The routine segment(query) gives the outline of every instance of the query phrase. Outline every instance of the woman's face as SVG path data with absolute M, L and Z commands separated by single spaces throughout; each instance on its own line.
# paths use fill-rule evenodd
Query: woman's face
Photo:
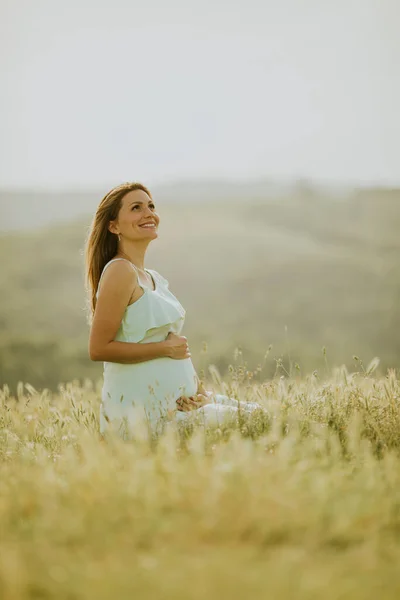
M 118 217 L 115 221 L 111 222 L 110 230 L 114 233 L 121 234 L 122 239 L 125 238 L 131 240 L 150 240 L 158 238 L 158 227 L 160 219 L 153 201 L 143 190 L 135 190 L 129 192 L 124 196 Z

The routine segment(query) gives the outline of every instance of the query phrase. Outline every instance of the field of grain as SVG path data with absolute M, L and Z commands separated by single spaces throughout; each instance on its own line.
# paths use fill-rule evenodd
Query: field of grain
M 155 598 L 179 600 L 265 598 L 277 600 L 398 599 L 400 590 L 400 382 L 394 369 L 382 377 L 375 377 L 375 363 L 350 374 L 344 367 L 333 370 L 328 380 L 320 381 L 317 373 L 298 379 L 282 375 L 254 384 L 250 373 L 239 364 L 231 370 L 229 379 L 222 381 L 217 370 L 210 365 L 208 387 L 235 395 L 238 399 L 258 401 L 265 410 L 247 417 L 242 413 L 236 426 L 216 429 L 170 429 L 155 439 L 142 430 L 129 443 L 112 436 L 104 443 L 98 436 L 99 387 L 88 381 L 60 386 L 56 393 L 20 384 L 14 397 L 5 385 L 0 393 L 0 596 L 1 600 L 56 599 L 61 600 Z

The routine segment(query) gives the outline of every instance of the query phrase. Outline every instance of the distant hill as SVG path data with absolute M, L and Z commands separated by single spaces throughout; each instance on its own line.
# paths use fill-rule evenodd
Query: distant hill
M 253 367 L 261 363 L 269 344 L 274 345 L 262 375 L 274 375 L 278 357 L 283 357 L 286 370 L 298 363 L 303 373 L 327 367 L 321 350 L 326 345 L 328 366 L 344 363 L 354 369 L 353 355 L 358 354 L 365 364 L 375 356 L 381 357 L 381 369 L 400 366 L 400 192 L 378 190 L 360 191 L 342 200 L 312 193 L 304 186 L 295 194 L 273 198 L 230 197 L 215 202 L 210 194 L 205 201 L 164 202 L 160 208 L 161 221 L 159 238 L 149 247 L 146 265 L 164 275 L 187 311 L 185 333 L 189 340 L 195 365 L 199 369 L 213 361 L 223 371 L 232 362 L 234 349 L 239 345 L 243 350 L 243 357 Z M 0 381 L 14 386 L 20 378 L 34 385 L 52 387 L 71 378 L 100 377 L 101 365 L 90 362 L 87 355 L 87 334 L 83 272 L 83 247 L 89 221 L 88 216 L 67 223 L 3 234 L 0 238 Z M 208 343 L 208 355 L 202 354 L 203 342 Z
M 63 191 L 51 190 L 0 190 L 0 232 L 23 230 L 35 228 L 68 221 L 93 213 L 101 199 L 109 189 L 107 188 L 90 191 L 70 190 Z M 194 181 L 183 181 L 150 187 L 152 194 L 162 205 L 172 203 L 184 204 L 202 201 L 222 202 L 227 201 L 247 201 L 279 198 L 286 195 L 296 195 L 304 192 L 305 187 L 309 196 L 311 188 L 317 193 L 319 189 L 300 182 L 294 184 L 266 181 L 233 182 L 217 180 L 213 181 Z M 342 195 L 345 190 L 337 189 L 331 191 L 338 196 Z

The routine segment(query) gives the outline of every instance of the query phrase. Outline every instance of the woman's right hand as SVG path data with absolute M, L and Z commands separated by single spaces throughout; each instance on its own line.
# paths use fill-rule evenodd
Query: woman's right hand
M 191 355 L 187 341 L 187 338 L 184 336 L 180 336 L 172 332 L 169 332 L 165 342 L 167 349 L 168 357 L 175 359 L 186 359 L 191 357 Z

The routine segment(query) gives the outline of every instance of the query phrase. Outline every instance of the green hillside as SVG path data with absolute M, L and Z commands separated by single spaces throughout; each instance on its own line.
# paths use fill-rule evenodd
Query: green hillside
M 234 350 L 239 344 L 250 369 L 262 362 L 268 346 L 273 345 L 261 376 L 270 376 L 275 372 L 277 359 L 282 356 L 287 369 L 297 363 L 303 372 L 327 367 L 321 348 L 326 347 L 329 367 L 343 363 L 353 367 L 355 353 L 366 363 L 376 356 L 380 357 L 382 370 L 400 363 L 399 327 L 400 265 L 399 257 L 400 191 L 362 191 L 345 200 L 323 197 L 305 191 L 291 197 L 256 199 L 170 203 L 159 204 L 161 221 L 159 238 L 150 246 L 146 266 L 162 273 L 170 282 L 170 287 L 188 311 L 184 334 L 188 336 L 194 362 L 199 371 L 212 361 L 223 371 L 232 363 Z M 87 334 L 83 280 L 83 249 L 89 218 L 63 225 L 0 236 L 0 382 L 15 386 L 20 379 L 36 386 L 56 387 L 59 381 L 101 376 L 101 365 L 90 362 L 87 357 Z M 203 341 L 208 343 L 207 354 L 202 353 Z

